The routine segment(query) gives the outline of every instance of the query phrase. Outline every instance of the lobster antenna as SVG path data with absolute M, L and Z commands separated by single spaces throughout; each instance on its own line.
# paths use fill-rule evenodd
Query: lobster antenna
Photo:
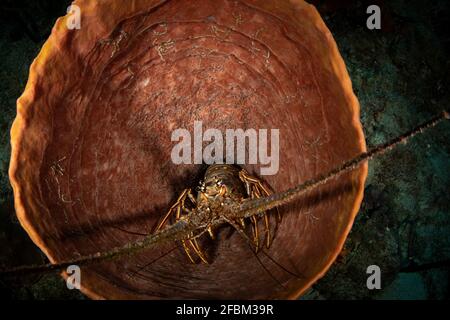
M 376 156 L 384 153 L 391 149 L 400 143 L 404 143 L 410 138 L 422 132 L 426 129 L 433 127 L 445 119 L 450 119 L 448 112 L 444 111 L 428 121 L 408 132 L 388 142 L 361 154 L 327 173 L 280 193 L 276 193 L 263 198 L 249 200 L 237 207 L 233 213 L 234 217 L 239 218 L 249 217 L 273 208 L 281 206 L 295 199 L 304 193 L 313 189 L 346 172 L 354 169 L 363 162 L 371 159 Z M 8 269 L 0 269 L 0 275 L 18 275 L 49 272 L 62 270 L 71 265 L 76 265 L 81 266 L 114 259 L 126 255 L 131 255 L 143 249 L 150 248 L 165 242 L 186 239 L 194 232 L 204 229 L 203 223 L 196 218 L 196 211 L 188 215 L 186 219 L 178 221 L 164 229 L 135 242 L 131 242 L 104 252 L 99 252 L 71 260 L 64 261 L 57 263 L 51 263 L 39 265 L 28 265 L 15 267 Z M 224 217 L 219 217 L 211 222 L 211 226 L 215 227 L 224 223 Z
M 366 152 L 362 153 L 354 158 L 343 163 L 339 166 L 326 173 L 309 180 L 283 192 L 275 193 L 269 196 L 256 199 L 252 199 L 244 202 L 237 209 L 235 213 L 237 217 L 249 217 L 266 211 L 273 208 L 279 207 L 292 201 L 309 191 L 324 184 L 348 171 L 355 169 L 364 162 L 385 153 L 401 143 L 405 143 L 411 138 L 427 129 L 435 126 L 442 121 L 446 119 L 450 119 L 450 114 L 446 111 L 442 111 L 440 114 L 409 131 L 385 143 L 375 147 Z
M 112 260 L 125 255 L 131 255 L 143 249 L 152 247 L 165 242 L 180 240 L 189 236 L 189 234 L 199 228 L 199 227 L 194 224 L 188 224 L 185 220 L 181 220 L 164 229 L 135 242 L 131 242 L 104 252 L 99 252 L 84 256 L 75 259 L 63 261 L 56 263 L 51 263 L 36 265 L 27 265 L 19 266 L 7 269 L 0 269 L 0 275 L 20 275 L 42 273 L 46 273 L 63 270 L 72 265 L 83 266 L 103 261 Z

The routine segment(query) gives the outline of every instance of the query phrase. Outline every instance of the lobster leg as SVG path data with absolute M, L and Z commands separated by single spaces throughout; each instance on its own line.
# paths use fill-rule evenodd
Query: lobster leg
M 186 245 L 186 240 L 181 240 L 183 248 L 186 254 L 191 262 L 191 263 L 195 264 L 195 262 L 192 256 L 191 255 L 190 249 L 189 248 L 187 244 Z
M 240 171 L 239 176 L 240 178 L 245 184 L 247 192 L 252 198 L 259 198 L 263 196 L 267 196 L 270 195 L 270 191 L 265 186 L 262 181 L 255 177 L 249 175 L 245 169 Z M 265 233 L 266 235 L 265 240 L 266 247 L 269 248 L 271 243 L 270 228 L 270 222 L 267 213 L 264 213 L 264 219 Z M 253 224 L 254 236 L 254 242 L 259 246 L 256 239 L 257 235 L 257 226 L 256 219 L 252 220 Z M 277 208 L 278 221 L 281 221 L 281 216 Z
M 183 247 L 191 262 L 195 264 L 195 262 L 192 256 L 191 255 L 190 250 L 188 244 L 189 244 L 192 249 L 193 249 L 195 253 L 204 263 L 208 264 L 208 262 L 199 245 L 196 238 L 192 239 L 182 240 L 183 246 Z M 185 197 L 181 199 L 180 205 L 177 210 L 176 218 L 177 222 L 181 217 L 181 214 L 182 210 L 186 211 L 190 211 L 185 208 L 185 201 L 187 197 L 191 200 L 194 205 L 196 204 L 196 201 L 192 194 L 190 188 Z
M 201 250 L 201 249 L 197 241 L 197 239 L 189 239 L 191 240 L 187 240 L 191 245 L 193 247 L 195 252 L 205 264 L 209 264 L 205 256 Z
M 265 228 L 266 238 L 266 248 L 268 249 L 270 247 L 271 241 L 270 229 L 269 222 L 269 218 L 268 214 L 265 214 L 264 217 Z
M 243 168 L 239 174 L 240 179 L 245 183 L 249 182 L 255 185 L 261 192 L 265 196 L 269 196 L 271 193 L 268 188 L 264 185 L 262 181 L 257 178 L 250 175 L 249 176 L 248 172 L 244 169 Z M 281 222 L 281 215 L 278 209 L 279 208 L 276 208 L 277 212 L 278 222 Z
M 195 264 L 195 261 L 192 255 L 191 256 L 191 251 L 189 248 L 188 243 L 193 247 L 195 252 L 195 248 L 192 244 L 191 241 L 187 240 L 181 240 L 182 245 L 185 252 L 191 262 L 191 263 Z M 180 202 L 177 208 L 176 215 L 176 221 L 178 221 L 181 217 L 181 215 L 182 209 L 186 209 L 184 208 L 184 204 L 186 197 L 189 193 L 189 192 L 182 198 L 183 197 L 178 198 L 180 199 Z
M 270 246 L 271 239 L 270 230 L 270 226 L 269 217 L 267 213 L 265 213 L 263 219 L 264 217 L 265 235 L 266 248 L 269 248 Z M 256 198 L 260 198 L 261 197 L 261 193 L 259 189 L 257 188 L 255 188 L 254 193 Z
M 191 191 L 190 189 L 184 189 L 182 193 L 180 195 L 177 200 L 170 208 L 164 217 L 157 226 L 156 231 L 160 231 L 164 226 L 166 224 L 170 217 L 174 212 L 178 212 L 179 209 L 183 206 L 184 206 L 184 202 L 187 196 Z
M 256 249 L 257 252 L 259 248 L 259 237 L 258 226 L 258 222 L 256 216 L 253 216 L 249 219 L 251 219 L 253 232 L 253 237 Z
M 184 189 L 180 195 L 177 200 L 171 207 L 158 225 L 155 231 L 158 231 L 162 229 L 173 214 L 175 214 L 175 220 L 177 221 L 181 218 L 182 212 L 191 212 L 185 206 L 186 199 L 189 199 L 193 205 L 196 205 L 196 201 L 192 193 L 191 189 Z M 191 262 L 195 264 L 196 263 L 192 254 L 191 248 L 197 256 L 205 263 L 208 263 L 204 255 L 201 250 L 199 245 L 196 239 L 188 239 L 186 240 L 181 240 L 182 245 L 185 252 Z

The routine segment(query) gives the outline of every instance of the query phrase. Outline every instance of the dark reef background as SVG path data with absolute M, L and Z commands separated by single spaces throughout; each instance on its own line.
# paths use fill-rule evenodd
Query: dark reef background
M 359 214 L 341 255 L 325 277 L 318 281 L 302 299 L 450 299 L 450 196 L 450 123 L 445 123 L 414 139 L 410 144 L 399 147 L 388 154 L 370 162 L 364 200 Z M 444 31 L 450 29 L 450 2 L 446 0 L 400 0 L 384 1 L 314 0 L 316 5 L 334 36 L 348 69 L 361 105 L 361 118 L 369 147 L 385 141 L 427 119 L 442 109 L 450 110 L 450 34 Z M 16 112 L 16 100 L 24 90 L 30 65 L 48 36 L 57 17 L 64 15 L 71 1 L 51 0 L 3 0 L 0 4 L 0 265 L 14 265 L 46 262 L 45 257 L 34 245 L 20 226 L 15 216 L 12 190 L 8 178 L 10 151 L 9 131 Z M 15 299 L 86 299 L 78 290 L 67 290 L 64 282 L 57 274 L 24 278 L 10 282 L 0 282 L 0 295 Z M 371 4 L 379 4 L 382 10 L 382 29 L 370 31 L 366 27 L 366 7 Z M 382 273 L 382 290 L 368 290 L 366 286 L 366 267 L 373 264 L 380 266 Z

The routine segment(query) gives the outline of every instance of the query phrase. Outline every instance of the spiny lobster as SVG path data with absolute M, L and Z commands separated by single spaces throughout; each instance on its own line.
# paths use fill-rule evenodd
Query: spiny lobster
M 187 218 L 195 208 L 198 215 L 203 215 L 202 219 L 206 221 L 211 221 L 216 218 L 221 216 L 225 217 L 226 221 L 232 226 L 252 244 L 256 253 L 260 246 L 260 238 L 258 224 L 258 217 L 263 218 L 265 231 L 265 244 L 268 249 L 271 243 L 270 224 L 269 216 L 266 212 L 246 218 L 229 218 L 223 213 L 227 207 L 240 205 L 245 199 L 255 199 L 271 195 L 268 187 L 259 179 L 250 175 L 245 169 L 241 169 L 236 166 L 227 164 L 213 164 L 207 168 L 204 176 L 204 180 L 199 182 L 197 197 L 194 196 L 190 188 L 183 190 L 174 205 L 170 208 L 157 227 L 156 231 L 161 231 L 173 214 L 175 217 L 176 221 Z M 196 233 L 191 233 L 187 239 L 181 240 L 184 250 L 191 262 L 196 263 L 191 253 L 191 248 L 203 263 L 209 263 L 197 240 L 201 236 L 207 231 L 211 238 L 214 239 L 214 232 L 211 225 L 207 225 L 204 230 Z M 252 236 L 251 240 L 246 234 L 245 230 L 246 226 L 246 220 L 250 220 L 252 231 Z M 279 222 L 281 219 L 281 215 L 277 209 Z M 190 206 L 186 203 L 190 201 Z

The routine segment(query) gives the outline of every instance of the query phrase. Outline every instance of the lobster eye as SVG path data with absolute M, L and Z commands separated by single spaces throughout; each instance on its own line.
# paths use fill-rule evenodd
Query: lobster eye
M 199 184 L 196 189 L 198 190 L 196 191 L 200 191 L 204 192 L 205 190 L 205 185 L 204 181 L 200 181 Z

